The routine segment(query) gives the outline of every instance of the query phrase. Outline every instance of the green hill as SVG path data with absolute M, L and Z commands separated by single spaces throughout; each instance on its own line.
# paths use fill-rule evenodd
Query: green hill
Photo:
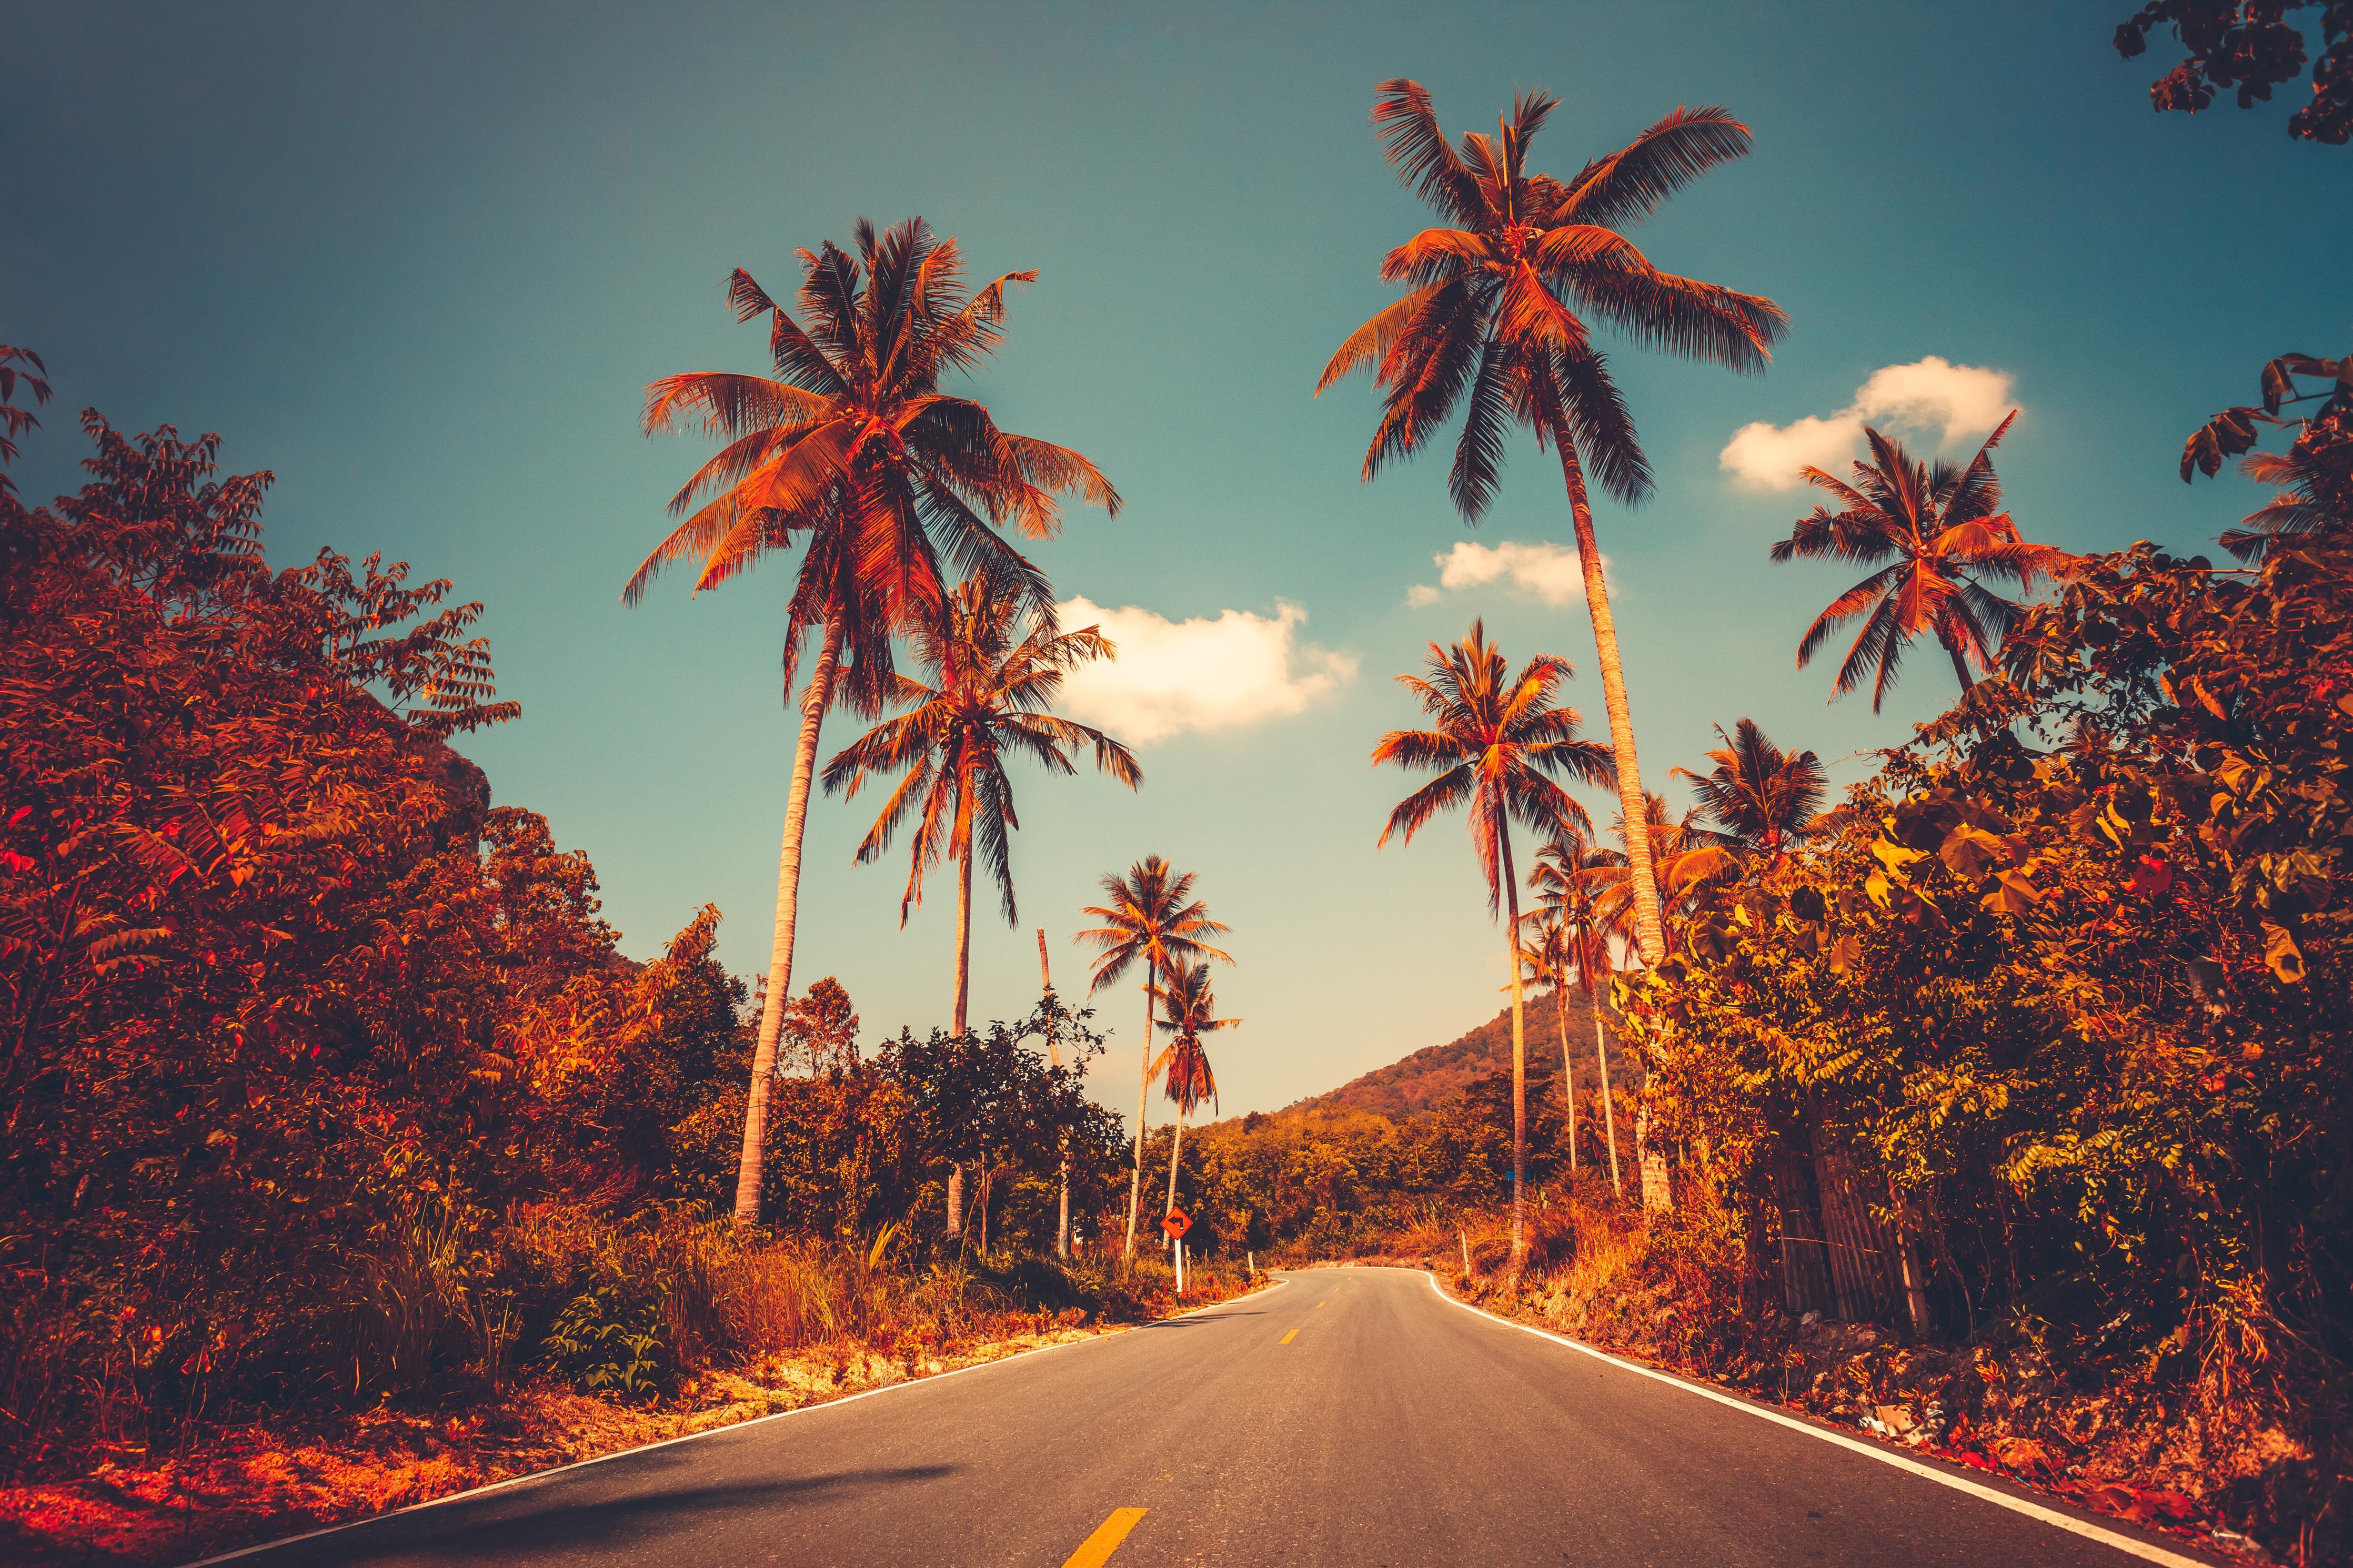
M 1376 1111 L 1401 1121 L 1424 1113 L 1482 1078 L 1510 1069 L 1511 1022 L 1508 1005 L 1494 1016 L 1451 1042 L 1424 1048 L 1322 1094 L 1293 1102 L 1286 1110 L 1351 1109 Z M 1553 999 L 1546 995 L 1526 1003 L 1525 1030 L 1531 1074 L 1557 1070 L 1560 1044 Z M 1577 1091 L 1598 1088 L 1599 1074 L 1592 1046 L 1593 1024 L 1584 996 L 1573 991 L 1567 994 L 1568 1034 Z M 1614 1031 L 1609 1062 L 1612 1088 L 1629 1087 L 1640 1069 L 1616 1047 L 1613 1018 L 1604 1005 Z

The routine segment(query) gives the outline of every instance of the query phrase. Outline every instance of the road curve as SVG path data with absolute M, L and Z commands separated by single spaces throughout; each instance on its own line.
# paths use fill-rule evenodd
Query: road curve
M 2122 1568 L 2134 1554 L 1459 1308 L 1416 1271 L 1348 1268 L 1293 1273 L 1276 1289 L 1182 1319 L 657 1447 L 240 1555 L 253 1568 L 325 1564 L 564 1564 L 585 1568 L 1061 1568 L 1074 1563 L 1135 1568 L 1181 1564 L 1420 1565 L 1788 1565 L 2045 1564 Z M 2158 1545 L 2158 1537 L 2103 1520 L 2117 1536 Z

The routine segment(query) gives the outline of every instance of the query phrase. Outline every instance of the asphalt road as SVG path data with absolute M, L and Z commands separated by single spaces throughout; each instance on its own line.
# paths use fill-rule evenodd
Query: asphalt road
M 2128 1564 L 2126 1552 L 1472 1313 L 1440 1299 L 1420 1273 L 1367 1268 L 1294 1273 L 1280 1288 L 1198 1314 L 597 1463 L 467 1499 L 267 1549 L 246 1560 L 261 1568 L 317 1564 L 763 1565 L 1023 1565 L 1315 1564 L 1342 1568 L 1440 1564 L 1715 1565 Z

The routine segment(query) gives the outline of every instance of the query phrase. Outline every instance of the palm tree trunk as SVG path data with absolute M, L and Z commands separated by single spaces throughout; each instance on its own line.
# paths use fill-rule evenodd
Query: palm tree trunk
M 1614 1110 L 1611 1101 L 1603 1016 L 1598 990 L 1588 987 L 1587 991 L 1594 1022 L 1597 1054 L 1599 1065 L 1601 1095 L 1605 1115 L 1605 1131 L 1609 1146 L 1610 1173 L 1613 1192 L 1622 1197 L 1622 1184 L 1614 1131 Z
M 1566 1021 L 1565 989 L 1555 969 L 1556 977 L 1552 997 L 1555 1003 L 1556 1026 L 1560 1039 L 1564 1067 L 1563 1086 L 1567 1119 L 1567 1133 L 1572 1177 L 1579 1170 L 1571 1050 Z
M 1069 1226 L 1068 1135 L 1066 1131 L 1059 1141 L 1059 1183 L 1060 1190 L 1056 1252 L 1058 1258 L 1068 1258 Z M 1040 960 L 1041 987 L 1045 1002 L 1050 1006 L 1054 1000 L 1045 930 L 1039 927 L 1037 931 Z M 1057 1069 L 1060 1067 L 1057 1031 L 1049 1016 L 1048 1044 L 1050 1066 Z
M 1973 688 L 1974 681 L 1962 651 L 1957 647 L 1947 644 L 1947 649 L 1954 666 L 1963 696 L 1967 696 Z
M 797 913 L 797 888 L 807 804 L 822 718 L 831 700 L 843 633 L 839 616 L 827 619 L 819 654 L 806 689 L 779 858 L 778 886 L 769 973 L 752 1068 L 734 1205 L 734 1222 L 740 1226 L 759 1224 L 765 1122 L 785 1008 L 789 1002 Z
M 1655 967 L 1665 958 L 1664 935 L 1647 824 L 1646 799 L 1641 782 L 1630 709 L 1586 485 L 1568 431 L 1554 432 L 1562 464 L 1602 682 L 1621 805 L 1628 826 L 1627 846 L 1638 945 L 1645 964 Z
M 965 852 L 958 861 L 958 900 L 953 1018 L 953 1032 L 960 1037 L 966 1033 L 970 957 L 970 924 L 972 888 L 972 860 L 970 841 L 967 836 Z
M 1497 845 L 1505 895 L 1507 951 L 1510 966 L 1513 1022 L 1513 1082 L 1514 1099 L 1513 1191 L 1511 1242 L 1513 1268 L 1516 1270 L 1525 1254 L 1525 1063 L 1523 989 L 1517 933 L 1518 915 L 1515 873 L 1510 849 L 1507 818 L 1499 808 L 1496 822 Z
M 1141 1057 L 1138 1119 L 1134 1137 L 1134 1152 L 1131 1179 L 1131 1192 L 1126 1221 L 1126 1232 L 1123 1256 L 1124 1260 L 1133 1258 L 1140 1195 L 1141 1166 L 1150 1079 L 1152 1009 L 1154 994 L 1156 988 L 1156 966 L 1148 961 L 1145 992 L 1146 1010 Z
M 953 1165 L 950 1178 L 945 1189 L 946 1231 L 950 1237 L 960 1237 L 963 1229 L 963 1194 L 964 1185 L 963 1168 L 960 1162 Z
M 1176 1207 L 1176 1184 L 1182 1131 L 1186 1120 L 1181 1105 L 1174 1123 L 1174 1136 L 1168 1184 L 1167 1211 L 1174 1211 Z

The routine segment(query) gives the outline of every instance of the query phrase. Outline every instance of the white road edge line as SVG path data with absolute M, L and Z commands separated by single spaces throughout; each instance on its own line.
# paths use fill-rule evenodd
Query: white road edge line
M 568 1472 L 707 1437 L 746 1431 L 754 1426 L 823 1411 L 883 1394 L 930 1386 L 955 1376 L 1030 1361 L 1053 1351 L 1113 1341 L 1122 1333 L 1104 1333 L 1018 1352 L 992 1361 L 884 1385 L 848 1395 L 602 1455 L 543 1470 L 533 1471 L 385 1512 L 245 1547 L 184 1564 L 182 1568 L 203 1568 L 489 1494 L 539 1484 Z M 1288 1286 L 1293 1281 L 1285 1278 L 1223 1300 L 1132 1327 L 1140 1328 L 1220 1310 Z
M 1851 1437 L 1706 1386 L 1624 1359 L 1573 1339 L 1501 1318 L 1447 1294 L 1433 1272 L 1424 1274 L 1438 1298 L 1496 1326 L 1524 1332 L 1567 1347 L 1632 1373 L 1852 1451 L 2135 1556 L 2170 1568 L 2212 1568 L 2211 1563 L 2144 1542 L 2065 1513 L 1945 1471 L 1862 1440 Z

